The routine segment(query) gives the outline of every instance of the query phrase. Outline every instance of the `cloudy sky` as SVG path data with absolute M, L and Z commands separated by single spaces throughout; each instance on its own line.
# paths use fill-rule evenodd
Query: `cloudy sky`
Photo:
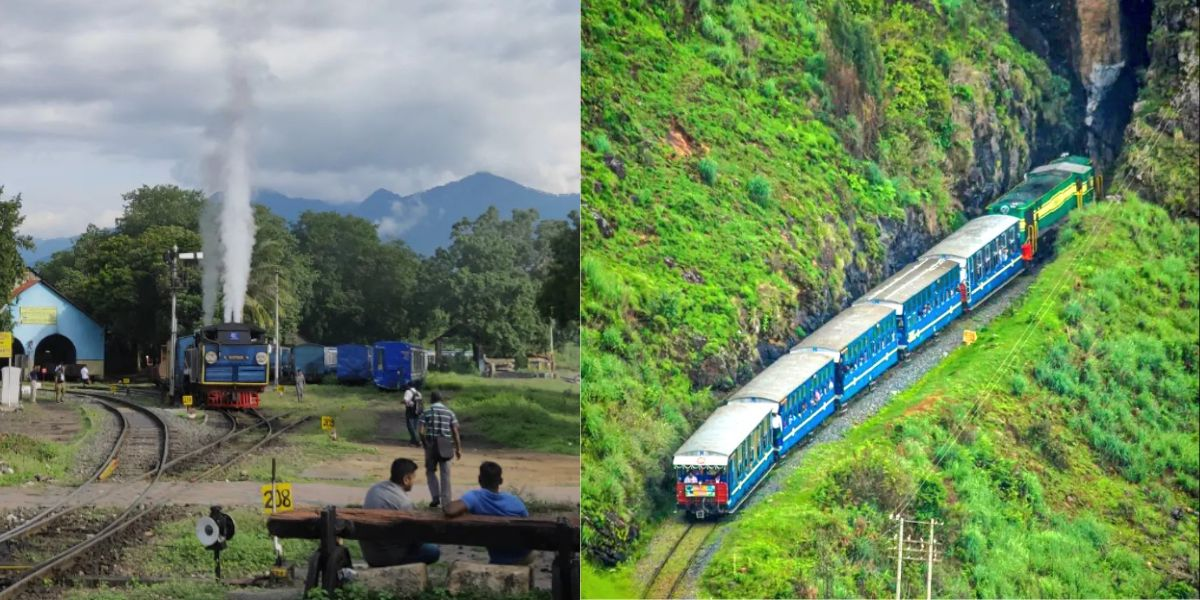
M 380 186 L 404 195 L 486 170 L 551 193 L 579 192 L 579 0 L 440 0 L 395 2 L 387 0 L 272 2 L 231 13 L 225 0 L 153 2 L 138 0 L 5 0 L 0 16 L 0 182 L 7 196 L 22 193 L 26 217 L 24 232 L 42 238 L 78 234 L 91 222 L 107 227 L 121 210 L 120 194 L 144 184 L 171 183 L 200 188 L 203 161 L 229 95 L 230 48 L 240 39 L 253 95 L 251 118 L 255 185 L 291 195 L 337 201 L 358 201 Z

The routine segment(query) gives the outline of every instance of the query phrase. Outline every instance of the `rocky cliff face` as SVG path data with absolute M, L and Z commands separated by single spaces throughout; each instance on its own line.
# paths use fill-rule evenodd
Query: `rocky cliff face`
M 1096 159 L 1103 170 L 1109 171 L 1119 156 L 1126 126 L 1130 120 L 1139 85 L 1138 72 L 1148 64 L 1147 41 L 1153 4 L 1152 0 L 1011 0 L 1005 7 L 1011 33 L 1024 45 L 1043 57 L 1055 72 L 1070 83 L 1071 109 L 1071 124 L 1078 132 L 1070 138 L 1069 148 L 1039 147 L 1034 162 L 1047 159 L 1062 151 L 1084 153 Z

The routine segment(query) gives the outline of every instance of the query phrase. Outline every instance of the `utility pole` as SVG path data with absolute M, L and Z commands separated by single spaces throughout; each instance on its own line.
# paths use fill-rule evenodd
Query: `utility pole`
M 280 389 L 280 378 L 281 358 L 280 335 L 279 308 L 279 280 L 278 271 L 275 274 L 275 365 L 275 381 L 276 389 Z
M 171 319 L 168 363 L 169 367 L 169 378 L 168 403 L 172 402 L 175 397 L 175 359 L 177 340 L 177 314 L 176 310 L 177 292 L 177 278 L 178 246 L 173 244 L 169 258 L 171 270 L 170 284 L 171 290 Z
M 555 319 L 552 317 L 550 321 L 549 338 L 549 353 L 551 372 L 551 378 L 555 377 L 554 373 L 555 371 L 555 360 L 554 355 L 555 351 L 554 340 Z
M 903 560 L 923 561 L 927 562 L 926 585 L 926 600 L 932 600 L 932 574 L 933 564 L 940 561 L 941 556 L 938 544 L 934 537 L 934 528 L 941 523 L 933 519 L 926 521 L 908 520 L 899 515 L 892 515 L 891 519 L 899 522 L 897 537 L 897 563 L 896 596 L 897 600 L 902 597 L 901 580 L 902 566 Z M 921 538 L 919 531 L 915 537 L 904 538 L 904 528 L 905 522 L 914 525 L 929 525 L 929 536 L 927 540 Z M 904 556 L 907 549 L 909 556 Z

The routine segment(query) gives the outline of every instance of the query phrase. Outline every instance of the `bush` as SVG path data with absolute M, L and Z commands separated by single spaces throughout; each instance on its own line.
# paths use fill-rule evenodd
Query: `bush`
M 777 85 L 775 79 L 770 78 L 762 82 L 760 88 L 760 92 L 765 98 L 772 99 L 776 98 L 778 95 Z
M 702 180 L 705 184 L 712 185 L 715 183 L 717 177 L 718 171 L 717 163 L 710 158 L 706 157 L 699 161 L 698 169 Z
M 591 147 L 598 153 L 607 155 L 611 151 L 611 146 L 607 136 L 602 133 L 597 133 L 592 136 L 591 141 Z
M 760 206 L 765 208 L 770 206 L 771 194 L 771 187 L 769 181 L 765 178 L 757 175 L 750 179 L 747 185 L 747 189 L 750 199 Z

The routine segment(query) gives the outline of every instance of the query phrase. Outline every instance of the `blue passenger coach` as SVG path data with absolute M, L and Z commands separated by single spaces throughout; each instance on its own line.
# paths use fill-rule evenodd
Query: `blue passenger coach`
M 370 346 L 358 344 L 346 344 L 337 346 L 337 356 L 336 371 L 338 383 L 347 384 L 356 384 L 373 380 L 372 365 L 372 352 Z
M 730 401 L 769 402 L 779 406 L 783 424 L 780 443 L 780 452 L 787 452 L 817 426 L 837 408 L 834 387 L 835 363 L 831 357 L 818 353 L 790 353 L 782 356 L 730 397 Z
M 791 353 L 821 353 L 837 362 L 835 378 L 835 390 L 844 404 L 892 365 L 898 361 L 898 348 L 895 313 L 891 307 L 873 304 L 853 305 L 830 320 L 791 349 Z
M 401 341 L 381 341 L 374 344 L 373 376 L 375 385 L 383 390 L 397 390 L 410 383 L 420 385 L 425 378 L 427 368 L 424 348 Z
M 967 310 L 974 308 L 1011 279 L 1021 273 L 1025 267 L 1020 248 L 1019 219 L 1005 215 L 986 215 L 970 221 L 925 253 L 920 259 L 941 258 L 958 262 L 960 266 L 960 296 Z
M 775 406 L 772 402 L 731 402 L 720 407 L 694 432 L 675 454 L 672 461 L 676 472 L 676 493 L 678 505 L 696 518 L 703 519 L 707 514 L 733 513 L 757 485 L 774 464 L 775 453 L 770 428 L 770 418 Z
M 958 287 L 960 280 L 960 269 L 958 263 L 952 260 L 937 258 L 925 258 L 906 266 L 856 301 L 856 305 L 871 304 L 889 307 L 895 311 L 898 331 L 898 346 L 903 351 L 910 352 L 938 331 L 952 322 L 963 310 Z

